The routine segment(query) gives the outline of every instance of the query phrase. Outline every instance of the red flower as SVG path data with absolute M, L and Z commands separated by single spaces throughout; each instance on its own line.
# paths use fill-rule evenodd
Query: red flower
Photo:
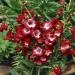
M 22 52 L 22 56 L 26 56 L 28 52 L 28 48 L 24 48 L 24 50 Z
M 16 52 L 20 52 L 21 51 L 21 47 L 19 45 L 16 50 L 18 51 Z
M 45 44 L 49 46 L 53 46 L 53 43 L 47 39 L 45 39 Z
M 16 35 L 14 37 L 14 42 L 18 43 L 22 40 L 22 36 L 23 37 L 21 33 L 16 33 Z
M 16 26 L 15 29 L 17 33 L 21 33 L 22 31 L 22 27 L 23 29 L 22 25 L 18 25 L 20 26 Z
M 62 34 L 63 33 L 59 30 L 55 30 L 54 35 L 58 38 L 60 38 Z
M 45 31 L 49 30 L 53 28 L 53 26 L 51 22 L 52 21 L 47 21 L 43 23 L 42 29 Z
M 3 31 L 1 27 L 0 28 L 0 32 L 2 32 Z
M 43 36 L 42 38 L 41 36 L 38 40 L 36 37 L 37 42 L 41 44 L 45 43 L 44 42 Z
M 53 48 L 47 47 L 43 50 L 44 52 L 44 56 L 48 56 L 47 57 L 51 55 L 53 51 Z
M 28 55 L 28 59 L 29 61 L 33 61 L 35 57 L 36 56 Z
M 5 22 L 3 22 L 0 28 L 1 33 L 3 30 L 7 30 L 8 26 Z
M 71 53 L 75 58 L 75 49 L 73 49 L 72 48 Z
M 33 19 L 35 18 L 30 18 L 26 20 L 22 23 L 24 27 L 28 28 L 33 29 L 35 28 L 37 24 L 35 20 Z
M 57 22 L 56 29 L 61 31 L 62 34 L 63 32 L 63 23 L 59 20 L 57 20 Z
M 58 0 L 59 4 L 64 5 L 65 4 L 65 0 Z
M 33 49 L 32 54 L 34 56 L 42 56 L 43 54 L 43 49 L 41 47 L 37 46 L 35 46 L 37 47 Z
M 56 42 L 56 36 L 54 35 L 54 31 L 47 33 L 47 36 L 46 36 L 48 40 L 52 43 Z
M 48 57 L 42 57 L 44 56 L 40 57 L 36 57 L 33 62 L 35 63 L 33 64 L 37 64 L 40 65 L 44 64 L 48 61 Z
M 71 44 L 70 40 L 64 39 L 66 40 L 62 40 L 60 45 L 60 49 L 62 53 L 64 53 L 69 50 L 70 50 L 71 46 Z
M 25 18 L 23 14 L 20 14 L 16 19 L 17 22 L 20 22 Z
M 30 42 L 30 37 L 28 38 L 29 37 L 26 38 L 22 41 L 23 47 L 28 48 L 29 48 Z
M 46 45 L 53 46 L 51 45 L 55 45 L 53 44 L 57 41 L 57 37 L 54 33 L 54 31 L 50 31 L 52 32 L 48 32 L 44 34 L 43 33 L 43 37 L 45 41 L 44 41 Z
M 63 16 L 63 8 L 58 8 L 57 11 L 57 13 L 59 16 Z
M 75 39 L 75 26 L 71 27 L 70 29 L 72 33 L 72 38 Z
M 14 33 L 10 30 L 9 30 L 4 39 L 7 40 L 13 40 L 14 38 Z
M 61 75 L 62 71 L 61 73 L 61 68 L 59 67 L 55 67 L 54 69 L 53 67 L 53 72 L 57 75 Z
M 35 13 L 31 10 L 22 10 L 21 14 L 25 16 L 26 17 L 28 15 L 30 14 L 28 13 L 33 14 Z
M 51 24 L 53 25 L 53 28 L 55 28 L 57 23 L 57 20 L 54 16 L 51 20 Z
M 31 32 L 29 28 L 23 28 L 22 30 L 22 34 L 25 35 L 29 35 Z
M 69 50 L 63 54 L 65 57 L 68 57 L 72 55 L 71 52 L 71 50 Z
M 37 29 L 36 30 L 32 30 L 31 34 L 33 38 L 34 37 L 35 39 L 39 39 L 41 36 L 41 31 Z

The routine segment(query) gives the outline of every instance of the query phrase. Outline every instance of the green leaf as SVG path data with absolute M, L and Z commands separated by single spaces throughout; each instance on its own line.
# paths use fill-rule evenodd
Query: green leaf
M 68 29 L 64 30 L 64 32 L 63 37 L 66 38 L 71 38 L 71 34 L 70 30 L 66 30 Z M 67 28 L 69 25 L 66 25 Z
M 12 75 L 20 75 L 15 69 L 11 69 L 10 71 Z
M 4 0 L 11 9 L 16 11 L 20 11 L 21 9 L 20 0 Z
M 4 3 L 5 1 L 8 5 L 8 6 L 12 7 L 11 6 L 10 0 L 4 0 Z
M 49 3 L 55 7 L 60 7 L 61 5 L 59 3 L 55 2 L 51 2 Z
M 75 21 L 75 16 L 71 16 L 72 20 Z
M 75 57 L 73 55 L 73 60 L 75 64 Z
M 0 50 L 1 48 L 0 52 L 2 49 L 2 51 L 6 51 L 5 50 L 8 44 L 8 41 L 2 40 L 4 39 L 0 38 Z

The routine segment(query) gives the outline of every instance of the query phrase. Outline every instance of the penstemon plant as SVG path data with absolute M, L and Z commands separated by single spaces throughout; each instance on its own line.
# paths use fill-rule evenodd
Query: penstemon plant
M 75 8 L 74 10 L 75 5 L 75 1 L 73 0 L 1 0 L 0 3 L 0 23 L 0 56 L 1 58 L 0 63 L 2 64 L 5 59 L 4 58 L 8 59 L 7 60 L 11 59 L 11 63 L 12 69 L 11 67 L 10 73 L 13 75 L 48 75 L 49 71 L 51 71 L 55 73 L 57 75 L 62 75 L 63 71 L 63 69 L 68 62 L 71 60 L 74 60 L 72 61 L 74 64 L 75 60 L 75 25 L 74 27 L 75 21 Z M 68 60 L 69 58 L 69 61 Z

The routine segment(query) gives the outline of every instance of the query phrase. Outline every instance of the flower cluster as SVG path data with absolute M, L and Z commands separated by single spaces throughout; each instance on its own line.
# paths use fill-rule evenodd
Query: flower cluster
M 44 22 L 39 21 L 41 20 L 36 20 L 36 16 L 32 13 L 32 11 L 29 12 L 32 14 L 32 17 L 30 17 L 28 12 L 25 10 L 23 10 L 20 15 L 16 18 L 16 20 L 19 24 L 19 25 L 15 27 L 15 32 L 13 32 L 13 31 L 9 29 L 4 39 L 7 40 L 9 40 L 15 42 L 18 46 L 16 50 L 19 52 L 21 52 L 23 56 L 26 56 L 27 55 L 29 60 L 32 61 L 37 64 L 42 64 L 46 63 L 51 55 L 52 55 L 54 46 L 55 44 L 61 36 L 63 32 L 63 23 L 59 20 L 53 17 L 52 19 Z M 5 26 L 4 27 L 4 29 L 7 29 L 7 27 Z M 38 18 L 39 19 L 40 19 L 39 15 Z M 3 23 L 3 25 L 6 25 L 4 23 Z
M 45 64 L 48 60 L 51 55 L 53 54 L 54 48 L 54 47 L 56 43 L 61 37 L 63 33 L 64 28 L 63 28 L 64 26 L 61 20 L 57 19 L 54 17 L 50 20 L 49 20 L 42 22 L 40 19 L 40 18 L 43 18 L 38 16 L 37 18 L 39 19 L 37 20 L 36 17 L 33 12 L 31 11 L 29 11 L 32 16 L 29 16 L 29 15 L 28 11 L 24 10 L 23 10 L 20 15 L 16 18 L 16 21 L 19 25 L 15 27 L 15 32 L 14 32 L 8 28 L 8 26 L 4 21 L 1 25 L 0 28 L 0 32 L 4 32 L 2 31 L 7 30 L 7 33 L 5 37 L 4 38 L 5 40 L 9 40 L 17 44 L 17 49 L 16 47 L 17 52 L 23 53 L 22 54 L 22 56 L 27 56 L 29 61 L 31 61 L 35 64 L 42 65 L 40 64 Z M 60 51 L 62 55 L 67 57 L 67 56 L 71 55 L 75 56 L 75 49 L 71 49 L 71 40 L 67 39 L 63 39 L 60 41 L 60 45 L 59 50 Z M 58 75 L 58 74 L 61 75 L 61 69 L 58 67 L 56 67 L 52 70 Z M 69 28 L 72 33 L 72 38 L 75 39 L 75 27 L 71 27 Z
M 57 46 L 58 44 L 58 53 L 61 53 L 58 55 L 62 57 L 60 58 L 64 58 L 64 57 L 68 58 L 68 56 L 74 56 L 75 58 L 75 48 L 71 46 L 73 45 L 72 44 L 73 40 L 75 40 L 75 26 L 71 26 L 67 27 L 66 24 L 66 22 L 67 24 L 69 20 L 70 22 L 69 18 L 67 18 L 63 17 L 67 14 L 64 15 L 65 11 L 64 13 L 65 4 L 66 6 L 65 0 L 58 0 L 58 4 L 59 6 L 56 10 L 56 15 L 58 16 L 54 17 L 52 15 L 52 18 L 47 20 L 46 20 L 42 14 L 41 15 L 36 13 L 36 11 L 27 9 L 26 10 L 22 10 L 20 14 L 16 17 L 16 27 L 14 24 L 12 28 L 10 25 L 9 27 L 7 23 L 3 22 L 0 25 L 0 32 L 6 31 L 5 37 L 3 34 L 4 38 L 4 40 L 8 40 L 16 44 L 17 45 L 16 50 L 17 54 L 20 53 L 24 59 L 24 57 L 26 57 L 28 61 L 29 61 L 37 65 L 42 65 L 47 63 L 48 61 L 49 63 L 50 58 L 53 58 L 56 51 L 55 49 Z M 61 75 L 62 71 L 61 72 L 61 67 L 58 65 L 52 65 L 52 71 L 57 75 Z M 65 33 L 64 32 L 68 29 L 71 33 L 71 38 L 66 38 L 64 37 Z M 65 20 L 61 19 L 64 18 Z M 59 43 L 59 44 L 56 43 L 60 42 Z M 56 59 L 58 59 L 57 56 Z M 68 9 L 69 11 L 69 8 Z
M 1 26 L 0 27 L 0 31 L 3 32 L 1 31 L 6 30 L 8 29 L 8 31 L 5 37 L 4 38 L 5 40 L 9 40 L 15 42 L 17 45 L 17 49 L 16 47 L 17 52 L 21 52 L 23 56 L 26 56 L 27 55 L 29 60 L 32 61 L 33 61 L 33 63 L 39 64 L 43 64 L 47 62 L 50 56 L 52 55 L 54 47 L 56 43 L 63 33 L 63 22 L 62 24 L 61 20 L 57 19 L 54 17 L 50 20 L 42 22 L 40 20 L 36 20 L 36 16 L 34 15 L 32 11 L 30 11 L 33 16 L 31 17 L 30 17 L 28 12 L 25 10 L 23 10 L 20 15 L 16 18 L 16 20 L 19 24 L 19 25 L 15 27 L 15 32 L 13 32 L 13 31 L 9 29 L 8 28 L 8 25 L 7 24 L 3 22 Z M 71 41 L 67 39 L 63 39 L 65 40 L 61 40 L 60 46 L 60 50 L 63 55 L 65 56 L 72 55 L 72 53 L 75 57 L 75 51 L 73 48 L 71 51 Z M 74 36 L 75 31 L 75 27 L 71 27 L 70 30 L 71 30 L 73 39 L 75 38 L 75 34 Z M 39 15 L 38 18 L 39 19 L 40 19 Z

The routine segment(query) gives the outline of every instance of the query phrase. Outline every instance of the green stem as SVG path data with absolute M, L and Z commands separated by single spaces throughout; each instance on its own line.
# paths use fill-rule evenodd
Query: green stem
M 15 18 L 17 16 L 15 15 L 6 15 L 8 16 L 4 15 L 0 15 L 0 18 L 8 18 L 12 17 Z
M 72 0 L 70 0 L 68 7 L 68 12 L 70 9 L 70 8 Z
M 36 75 L 40 75 L 40 66 L 38 69 L 38 74 Z
M 71 10 L 70 9 L 72 1 L 73 0 L 70 0 L 68 6 L 67 8 L 66 6 L 67 10 L 68 11 L 64 12 L 65 14 L 67 12 L 68 14 Z M 63 20 L 64 26 L 64 28 L 66 24 L 65 20 L 66 21 L 69 19 L 70 15 L 67 17 L 66 18 L 64 14 L 63 17 L 64 22 Z
M 32 16 L 30 12 L 26 6 L 25 7 L 30 17 Z
M 43 13 L 46 18 L 46 19 L 50 20 L 50 19 L 44 11 Z
M 41 67 L 41 69 L 46 68 L 47 68 L 51 69 L 52 68 L 48 66 L 45 66 Z

